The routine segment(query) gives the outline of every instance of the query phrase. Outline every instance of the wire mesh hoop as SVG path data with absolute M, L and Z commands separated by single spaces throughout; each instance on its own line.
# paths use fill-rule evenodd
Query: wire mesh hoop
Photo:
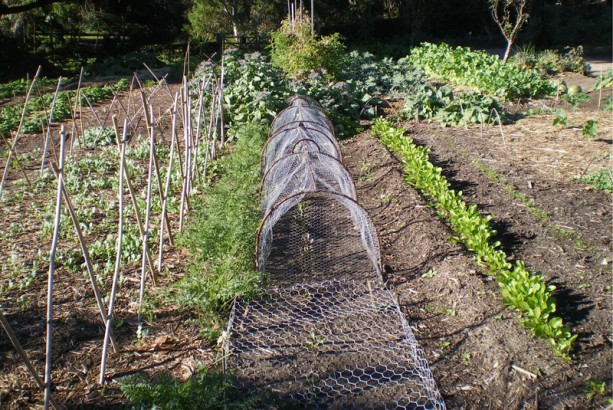
M 301 153 L 290 154 L 276 160 L 268 169 L 262 180 L 261 189 L 262 206 L 265 213 L 269 211 L 275 203 L 295 193 L 316 191 L 320 190 L 340 193 L 356 200 L 356 192 L 354 183 L 350 174 L 340 161 L 333 157 L 317 152 L 299 152 Z
M 279 133 L 272 136 L 268 139 L 262 151 L 261 164 L 262 173 L 265 173 L 270 164 L 282 156 L 292 153 L 314 151 L 313 145 L 317 145 L 318 151 L 329 155 L 341 160 L 340 148 L 334 135 L 328 132 L 309 127 L 305 127 L 298 124 L 293 128 L 288 128 Z
M 236 382 L 241 390 L 260 396 L 276 395 L 278 399 L 306 408 L 347 409 L 445 409 L 444 404 L 423 354 L 416 341 L 393 296 L 382 284 L 372 282 L 326 281 L 314 284 L 301 284 L 288 288 L 269 290 L 266 295 L 249 302 L 237 300 L 232 311 L 229 327 L 230 337 L 226 349 L 226 365 L 235 369 Z M 241 329 L 233 334 L 232 329 Z
M 374 225 L 367 213 L 354 199 L 339 193 L 324 191 L 295 193 L 276 203 L 265 216 L 258 231 L 257 240 L 257 263 L 259 271 L 269 274 L 274 284 L 287 286 L 297 283 L 307 283 L 324 279 L 349 280 L 364 279 L 381 280 L 379 244 Z
M 311 122 L 318 123 L 325 126 L 332 133 L 334 133 L 334 127 L 330 120 L 328 119 L 320 106 L 305 105 L 297 104 L 288 107 L 278 113 L 271 125 L 271 129 L 270 133 L 273 134 L 286 125 L 291 123 L 302 122 Z M 294 101 L 303 101 L 301 98 Z

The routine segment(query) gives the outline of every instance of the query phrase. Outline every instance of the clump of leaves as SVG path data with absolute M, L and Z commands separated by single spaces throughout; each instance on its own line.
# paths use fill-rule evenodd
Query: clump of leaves
M 565 110 L 561 109 L 557 109 L 555 112 L 555 116 L 552 122 L 553 127 L 554 126 L 567 126 L 568 124 L 568 115 Z
M 556 91 L 554 84 L 535 71 L 527 69 L 522 69 L 512 64 L 504 64 L 497 55 L 491 55 L 483 51 L 473 51 L 466 47 L 453 48 L 445 43 L 439 44 L 424 43 L 411 51 L 409 61 L 417 68 L 425 72 L 428 77 L 459 85 L 471 86 L 487 94 L 507 99 L 512 99 L 528 97 L 536 97 L 544 95 L 554 95 Z
M 589 96 L 579 89 L 581 88 L 573 90 L 572 86 L 565 95 L 562 96 L 562 99 L 568 102 L 568 103 L 574 111 L 577 109 L 580 103 L 584 102 L 589 101 Z
M 466 92 L 454 94 L 453 89 L 449 86 L 432 86 L 426 85 L 413 94 L 406 96 L 403 112 L 408 118 L 435 120 L 445 126 L 459 126 L 483 123 L 493 123 L 495 119 L 493 112 L 502 112 L 501 108 L 497 100 L 492 97 L 476 92 Z
M 270 54 L 272 63 L 276 66 L 282 68 L 288 76 L 297 76 L 301 73 L 321 69 L 325 71 L 329 77 L 337 79 L 343 68 L 346 55 L 346 51 L 338 33 L 318 38 L 311 34 L 311 27 L 309 18 L 293 23 L 287 20 L 283 21 L 281 27 L 271 34 Z
M 518 49 L 516 53 L 511 57 L 511 62 L 523 69 L 533 69 L 543 74 L 552 75 L 564 72 L 573 72 L 581 74 L 586 74 L 589 70 L 590 66 L 585 61 L 583 57 L 583 46 L 573 47 L 567 47 L 561 51 L 555 50 L 550 50 L 536 51 L 533 45 L 528 45 Z
M 595 396 L 596 395 L 602 395 L 605 393 L 606 387 L 606 382 L 600 382 L 591 381 L 587 382 L 584 388 L 584 392 L 586 393 L 587 398 L 591 398 Z
M 613 70 L 608 70 L 605 72 L 600 74 L 597 78 L 597 80 L 593 87 L 590 90 L 592 91 L 606 88 L 613 87 Z
M 605 170 L 596 171 L 589 174 L 585 176 L 581 179 L 582 182 L 598 190 L 605 191 L 603 192 L 613 193 L 613 172 L 609 169 L 603 169 Z
M 582 128 L 582 134 L 590 138 L 596 138 L 598 135 L 597 125 L 597 121 L 591 119 L 586 121 L 586 122 Z

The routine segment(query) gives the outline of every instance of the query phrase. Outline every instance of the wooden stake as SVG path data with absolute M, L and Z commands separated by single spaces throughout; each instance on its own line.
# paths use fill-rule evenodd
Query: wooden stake
M 49 141 L 50 137 L 51 125 L 53 121 L 53 116 L 55 108 L 58 93 L 61 85 L 62 78 L 60 75 L 52 103 L 49 117 L 48 122 L 43 153 L 42 156 L 41 167 L 40 171 L 41 177 L 44 169 L 45 161 L 47 153 Z
M 141 324 L 142 317 L 141 312 L 145 289 L 146 256 L 148 249 L 148 245 L 151 205 L 151 191 L 155 153 L 154 149 L 155 145 L 155 129 L 152 124 L 150 128 L 150 142 L 149 161 L 148 176 L 146 201 L 145 224 L 145 230 L 143 240 L 143 246 L 142 261 L 141 274 L 139 298 L 138 317 L 138 322 L 139 330 L 141 330 L 142 322 Z M 154 111 L 152 106 L 150 106 L 150 123 L 154 124 Z
M 95 297 L 103 322 L 106 323 L 106 315 L 104 303 L 100 292 L 96 282 L 92 264 L 89 255 L 87 246 L 81 229 L 80 224 L 73 207 L 64 183 L 62 186 L 62 191 L 65 203 L 75 229 L 84 258 L 88 274 L 91 282 Z M 116 342 L 112 332 L 110 336 L 112 345 L 114 351 L 116 351 Z M 59 178 L 59 171 L 53 163 L 52 168 L 57 177 Z
M 10 148 L 1 182 L 0 183 L 0 199 L 3 191 L 3 186 L 7 176 L 13 153 L 14 153 L 21 130 L 25 116 L 27 107 L 31 94 L 33 88 L 40 73 L 41 66 L 39 66 L 27 93 L 23 108 L 19 125 L 16 133 Z
M 102 352 L 99 383 L 104 384 L 104 378 L 109 339 L 110 337 L 114 305 L 121 262 L 123 231 L 123 225 L 124 221 L 123 214 L 123 177 L 125 168 L 125 158 L 127 138 L 127 119 L 124 119 L 124 126 L 120 146 L 120 163 L 118 199 L 119 203 L 119 217 L 118 230 L 117 251 L 112 286 L 109 301 L 108 312 L 105 325 L 105 333 Z
M 128 167 L 124 165 L 123 172 L 129 192 L 135 215 L 139 229 L 141 240 L 144 236 L 144 230 L 137 201 L 137 198 L 132 185 L 131 180 L 131 176 Z M 156 278 L 157 278 L 153 263 L 153 260 L 149 252 L 147 252 L 147 260 L 150 271 L 151 271 L 153 283 L 156 284 Z M 113 124 L 115 129 L 115 133 L 118 138 L 119 134 L 115 116 L 113 116 Z M 127 135 L 125 127 L 123 133 Z M 124 122 L 124 124 L 127 123 L 127 117 Z M 119 147 L 121 153 L 121 144 Z M 126 141 L 127 144 L 127 138 Z
M 65 146 L 65 129 L 62 125 L 60 134 L 61 142 L 58 175 L 58 184 L 56 198 L 56 207 L 55 214 L 54 229 L 50 253 L 50 260 L 47 289 L 47 305 L 46 328 L 46 351 L 45 374 L 45 392 L 44 405 L 45 409 L 49 409 L 51 394 L 51 378 L 52 356 L 52 324 L 53 302 L 53 282 L 55 270 L 55 257 L 59 236 L 61 217 L 62 191 L 63 181 L 64 154 Z
M 162 268 L 162 260 L 164 240 L 164 223 L 166 215 L 167 204 L 167 200 L 169 193 L 174 155 L 174 151 L 176 138 L 176 127 L 177 111 L 178 93 L 176 93 L 174 100 L 174 108 L 172 116 L 171 143 L 169 164 L 167 170 L 165 188 L 162 205 L 162 212 L 160 224 L 160 240 L 158 252 L 158 270 L 161 274 Z M 169 231 L 169 237 L 172 241 L 172 235 Z

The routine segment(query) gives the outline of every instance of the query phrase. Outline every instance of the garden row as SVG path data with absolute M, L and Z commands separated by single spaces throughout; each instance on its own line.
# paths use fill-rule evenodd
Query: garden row
M 526 269 L 522 261 L 518 260 L 512 263 L 500 246 L 500 242 L 494 240 L 496 233 L 489 224 L 491 216 L 482 216 L 474 204 L 469 205 L 463 200 L 461 192 L 454 191 L 442 173 L 442 169 L 429 162 L 429 148 L 417 146 L 406 134 L 406 129 L 395 127 L 390 121 L 376 120 L 373 125 L 373 134 L 380 138 L 381 143 L 401 159 L 406 182 L 430 199 L 439 216 L 449 222 L 452 229 L 457 235 L 454 239 L 476 254 L 478 264 L 486 266 L 490 274 L 497 278 L 505 304 L 521 313 L 522 317 L 521 324 L 532 331 L 535 336 L 548 340 L 557 354 L 568 360 L 572 345 L 578 335 L 573 335 L 568 327 L 564 326 L 560 317 L 554 316 L 556 305 L 553 296 L 555 286 L 545 284 L 541 273 L 533 273 Z

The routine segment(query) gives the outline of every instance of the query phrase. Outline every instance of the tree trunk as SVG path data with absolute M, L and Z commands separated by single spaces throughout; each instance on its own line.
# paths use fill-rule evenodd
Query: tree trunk
M 506 63 L 510 55 L 511 50 L 513 45 L 513 41 L 509 39 L 507 39 L 507 47 L 504 54 L 502 61 L 504 65 Z

